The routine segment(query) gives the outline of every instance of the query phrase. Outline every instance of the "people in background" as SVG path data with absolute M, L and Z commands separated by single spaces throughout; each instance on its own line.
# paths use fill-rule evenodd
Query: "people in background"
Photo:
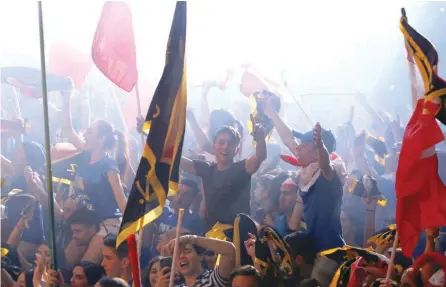
M 74 212 L 70 217 L 68 221 L 71 229 L 72 236 L 72 240 L 77 247 L 85 247 L 84 251 L 89 245 L 92 239 L 97 233 L 99 229 L 99 220 L 97 216 L 96 212 L 90 210 L 86 207 L 82 207 Z M 79 260 L 84 256 L 80 254 L 76 254 Z
M 101 278 L 105 276 L 105 271 L 101 266 L 91 262 L 84 261 L 75 265 L 72 272 L 72 276 L 70 280 L 70 285 L 74 287 L 93 287 Z

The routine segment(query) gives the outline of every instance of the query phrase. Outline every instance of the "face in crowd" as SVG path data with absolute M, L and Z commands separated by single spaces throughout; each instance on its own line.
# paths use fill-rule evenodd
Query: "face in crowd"
M 227 127 L 225 127 L 217 133 L 213 146 L 217 162 L 225 164 L 229 164 L 233 162 L 234 158 L 238 152 L 239 149 L 240 139 L 236 134 L 237 132 Z
M 287 179 L 287 180 L 283 182 L 280 188 L 279 208 L 281 212 L 287 212 L 292 211 L 296 202 L 297 198 L 297 186 L 293 183 L 291 179 Z
M 130 263 L 129 258 L 120 258 L 117 253 L 115 249 L 110 247 L 104 246 L 103 249 L 103 259 L 101 264 L 105 270 L 106 275 L 110 277 L 120 277 L 120 276 L 123 272 L 125 270 L 129 267 Z
M 193 245 L 189 244 L 180 245 L 180 252 L 178 260 L 176 262 L 177 266 L 176 266 L 181 275 L 186 276 L 193 276 L 200 273 L 202 267 L 201 262 L 203 258 L 201 254 L 197 253 L 196 249 Z
M 297 150 L 297 155 L 298 155 L 297 159 L 300 165 L 303 167 L 307 166 L 312 163 L 316 161 L 317 157 L 316 150 L 315 152 L 314 144 L 311 142 L 302 142 L 298 145 Z

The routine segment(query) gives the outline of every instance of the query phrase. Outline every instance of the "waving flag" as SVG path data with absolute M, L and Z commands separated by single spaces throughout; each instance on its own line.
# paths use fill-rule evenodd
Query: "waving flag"
M 168 42 L 166 54 L 166 62 L 162 76 L 154 95 L 146 117 L 143 130 L 149 130 L 143 153 L 129 197 L 117 239 L 118 246 L 130 236 L 159 217 L 162 213 L 166 198 L 169 191 L 176 192 L 178 188 L 179 176 L 179 168 L 185 129 L 187 96 L 186 91 L 185 45 L 186 41 L 186 2 L 178 1 L 176 7 Z
M 416 108 L 406 128 L 403 139 L 396 176 L 396 193 L 397 197 L 396 216 L 396 225 L 399 235 L 401 248 L 405 256 L 411 257 L 414 249 L 418 242 L 419 234 L 426 228 L 446 226 L 446 187 L 442 182 L 438 174 L 438 159 L 434 149 L 435 145 L 445 139 L 434 117 L 439 119 L 442 123 L 446 124 L 446 117 L 444 104 L 446 96 L 446 83 L 437 75 L 438 61 L 438 55 L 433 45 L 409 25 L 406 16 L 402 16 L 400 24 L 400 28 L 403 33 L 407 49 L 412 56 L 421 75 L 424 83 L 425 98 L 418 100 Z M 441 104 L 437 103 L 439 99 Z
M 240 89 L 243 94 L 247 97 L 250 97 L 253 93 L 257 92 L 261 92 L 265 90 L 273 93 L 277 91 L 280 87 L 280 85 L 260 74 L 254 66 L 250 64 L 246 64 L 241 67 L 246 69 L 245 70 L 242 76 L 241 84 Z
M 94 62 L 100 71 L 110 80 L 125 91 L 130 92 L 134 87 L 138 78 L 136 59 L 136 52 L 133 32 L 131 11 L 126 2 L 122 1 L 108 1 L 104 3 L 101 17 L 96 30 L 92 46 L 92 57 Z
M 59 76 L 70 77 L 73 81 L 75 88 L 80 88 L 82 85 L 89 71 L 91 70 L 93 63 L 91 59 L 88 54 L 83 53 L 75 48 L 69 44 L 62 42 L 56 42 L 51 47 L 50 54 L 48 71 L 52 74 Z
M 42 78 L 41 71 L 37 69 L 25 67 L 2 67 L 0 70 L 1 79 L 1 83 L 9 84 L 19 89 L 19 90 L 24 96 L 38 98 L 42 98 Z M 56 76 L 51 74 L 47 74 L 47 92 L 56 91 L 65 91 L 67 92 L 71 90 L 73 85 L 71 78 Z

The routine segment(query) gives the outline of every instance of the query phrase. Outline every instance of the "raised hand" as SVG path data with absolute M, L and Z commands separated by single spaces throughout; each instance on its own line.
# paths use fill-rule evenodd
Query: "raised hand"
M 159 270 L 156 281 L 155 287 L 168 287 L 169 285 L 170 280 L 171 272 L 169 267 L 164 267 L 160 270 Z
M 250 237 L 248 240 L 244 241 L 245 249 L 247 250 L 247 254 L 252 258 L 254 259 L 255 257 L 255 248 L 256 236 L 250 233 L 248 233 L 249 237 Z
M 265 129 L 262 124 L 257 123 L 255 119 L 252 114 L 250 116 L 253 128 L 253 130 L 252 135 L 255 141 L 259 140 L 263 138 L 264 139 L 266 135 Z
M 142 134 L 144 133 L 142 129 L 143 129 L 143 127 L 145 119 L 144 120 L 143 116 L 140 116 L 136 118 L 137 124 L 136 126 L 137 132 Z
M 34 172 L 33 171 L 30 166 L 26 166 L 24 169 L 24 174 L 27 184 L 31 191 L 44 190 L 43 185 L 43 184 L 38 173 Z
M 320 124 L 319 122 L 315 124 L 314 131 L 314 143 L 316 147 L 320 147 L 323 146 L 322 135 L 322 129 Z

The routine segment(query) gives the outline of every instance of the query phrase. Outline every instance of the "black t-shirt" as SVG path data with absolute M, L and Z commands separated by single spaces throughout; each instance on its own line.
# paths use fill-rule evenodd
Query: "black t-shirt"
M 224 224 L 232 224 L 237 214 L 241 213 L 250 214 L 250 201 L 251 175 L 245 170 L 245 160 L 234 163 L 231 167 L 225 170 L 217 170 L 216 164 L 197 160 L 194 163 L 196 171 L 196 175 L 202 178 L 203 184 L 206 207 L 205 228 L 206 231 L 210 230 L 217 221 Z

